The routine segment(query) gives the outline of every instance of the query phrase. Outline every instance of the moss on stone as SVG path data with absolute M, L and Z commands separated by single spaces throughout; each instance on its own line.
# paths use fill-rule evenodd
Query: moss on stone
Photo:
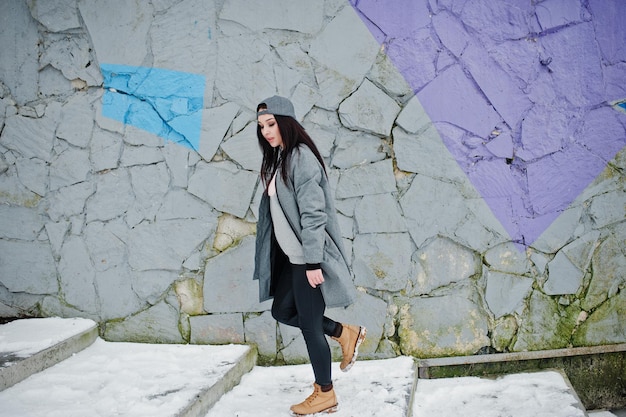
M 192 316 L 199 315 L 204 313 L 203 306 L 203 286 L 194 279 L 186 279 L 181 281 L 177 281 L 174 285 L 175 292 L 180 304 L 181 311 Z
M 256 223 L 251 223 L 226 213 L 224 213 L 219 217 L 217 229 L 213 243 L 213 249 L 221 252 L 233 246 L 236 246 L 241 239 L 246 236 L 252 235 L 256 233 Z
M 572 341 L 574 346 L 595 346 L 604 344 L 623 343 L 626 336 L 626 322 L 623 317 L 626 317 L 626 292 L 622 291 L 601 305 L 594 311 L 589 316 L 575 331 Z
M 511 316 L 505 316 L 497 321 L 493 330 L 491 338 L 493 348 L 500 352 L 504 352 L 508 351 L 516 334 L 518 327 L 515 317 Z
M 30 198 L 25 198 L 21 196 L 16 196 L 10 193 L 6 192 L 0 192 L 0 202 L 12 204 L 29 208 L 37 207 L 42 199 L 42 197 L 34 193 L 30 193 Z

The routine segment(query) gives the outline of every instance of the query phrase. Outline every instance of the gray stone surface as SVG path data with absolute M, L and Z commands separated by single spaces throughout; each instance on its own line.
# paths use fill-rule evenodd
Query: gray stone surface
M 417 134 L 408 134 L 401 129 L 395 128 L 393 133 L 394 139 L 394 149 L 396 157 L 398 169 L 425 175 L 430 177 L 444 179 L 459 182 L 466 181 L 465 176 L 458 166 L 456 162 L 443 143 L 434 125 L 430 124 Z M 419 114 L 414 116 L 419 118 Z M 437 155 L 436 159 L 432 155 Z
M 518 328 L 516 320 L 513 316 L 506 316 L 496 321 L 496 322 L 492 332 L 492 347 L 500 352 L 510 351 L 512 341 L 517 333 Z
M 399 291 L 407 288 L 411 270 L 411 256 L 414 249 L 408 233 L 382 233 L 380 234 L 363 234 L 355 236 L 353 249 L 354 253 L 353 269 L 355 276 L 355 284 L 373 289 L 391 291 Z
M 155 216 L 161 205 L 164 197 L 168 189 L 169 176 L 166 165 L 155 161 L 153 164 L 131 167 L 129 170 L 133 192 L 135 197 L 133 209 L 139 212 L 141 219 L 152 220 Z
M 124 214 L 130 207 L 134 199 L 130 177 L 127 170 L 118 169 L 118 170 L 105 172 L 97 175 L 94 181 L 96 190 L 94 195 L 88 201 L 84 209 L 87 216 L 87 221 L 99 220 L 103 221 L 110 220 Z
M 46 162 L 51 162 L 55 125 L 54 116 L 59 114 L 58 108 L 52 108 L 48 113 L 55 113 L 47 117 L 35 119 L 18 115 L 14 115 L 6 118 L 4 127 L 1 138 L 3 147 L 14 151 L 25 158 L 37 158 Z
M 190 150 L 184 147 L 176 145 L 168 141 L 162 149 L 162 152 L 166 162 L 170 174 L 171 186 L 176 187 L 186 188 L 188 183 L 188 175 L 191 162 L 190 159 Z
M 336 168 L 347 169 L 359 165 L 380 161 L 386 158 L 387 156 L 383 149 L 384 144 L 379 137 L 362 132 L 354 132 L 346 130 L 342 130 L 337 133 L 336 148 L 333 154 L 331 165 Z M 316 143 L 319 141 L 320 135 L 311 134 Z
M 537 240 L 533 243 L 532 247 L 542 252 L 549 253 L 554 253 L 567 244 L 570 239 L 579 237 L 581 233 L 580 228 L 580 224 L 583 213 L 583 208 L 579 206 L 574 205 L 563 212 Z
M 170 189 L 163 198 L 156 214 L 156 220 L 187 219 L 206 219 L 207 222 L 214 225 L 217 224 L 217 213 L 206 203 L 183 189 Z
M 525 253 L 519 251 L 517 247 L 512 242 L 508 242 L 503 244 L 497 245 L 485 252 L 485 261 L 491 270 L 514 274 L 523 275 L 530 272 L 530 262 Z
M 40 196 L 45 196 L 48 190 L 48 185 L 50 169 L 48 165 L 43 161 L 37 158 L 28 159 L 26 158 L 21 158 L 16 160 L 15 166 L 17 171 L 17 175 L 21 183 L 27 188 Z
M 164 161 L 164 157 L 159 148 L 139 146 L 124 146 L 122 150 L 122 154 L 119 162 L 121 167 L 131 167 L 141 165 L 149 165 L 158 163 Z
M 157 270 L 137 271 L 131 270 L 131 281 L 133 290 L 142 302 L 147 302 L 151 304 L 157 303 L 163 296 L 163 295 L 172 285 L 180 277 L 177 271 Z
M 437 289 L 451 284 L 457 282 L 461 282 L 481 272 L 480 263 L 480 258 L 473 252 L 457 244 L 449 239 L 443 238 L 436 238 L 419 249 L 413 256 L 416 267 L 416 273 L 414 279 L 414 291 L 419 295 L 428 294 Z
M 374 62 L 379 48 L 377 42 L 373 39 L 352 8 L 344 7 L 312 42 L 309 51 L 309 55 L 326 69 L 319 71 L 318 79 L 321 89 L 321 96 L 319 105 L 324 108 L 336 108 L 341 99 L 353 91 Z M 336 42 L 339 38 L 342 42 Z
M 132 269 L 138 271 L 161 270 L 178 270 L 181 264 L 208 236 L 211 228 L 216 226 L 203 220 L 193 219 L 183 220 L 175 219 L 173 220 L 164 220 L 153 223 L 142 223 L 133 228 L 129 233 L 128 242 L 128 262 Z
M 366 195 L 356 204 L 354 216 L 358 233 L 362 234 L 375 233 L 385 233 L 406 232 L 407 228 L 402 217 L 397 201 L 392 194 L 378 194 L 376 195 Z
M 589 284 L 585 298 L 581 304 L 583 309 L 590 311 L 596 308 L 610 297 L 619 292 L 626 282 L 626 276 L 622 272 L 626 266 L 626 254 L 624 254 L 624 239 L 619 240 L 616 236 L 609 236 L 605 241 L 601 243 L 594 253 L 591 261 L 594 271 L 594 273 Z
M 123 142 L 120 136 L 108 131 L 98 129 L 94 129 L 90 151 L 90 158 L 93 170 L 97 172 L 115 168 L 117 167 L 119 162 L 122 151 L 122 144 Z
M 465 290 L 438 297 L 415 298 L 409 303 L 405 303 L 400 307 L 398 332 L 401 338 L 401 347 L 403 352 L 420 357 L 432 357 L 447 356 L 454 352 L 466 355 L 474 354 L 482 347 L 491 344 L 487 335 L 488 329 L 488 321 L 486 316 L 472 300 L 469 291 Z
M 206 201 L 217 210 L 229 213 L 241 218 L 245 217 L 251 202 L 253 194 L 258 178 L 257 174 L 244 170 L 238 169 L 234 163 L 227 161 L 223 161 L 209 164 L 202 163 L 197 165 L 195 173 L 190 177 L 188 191 Z M 234 194 L 232 190 L 238 190 Z
M 509 314 L 520 313 L 524 306 L 523 302 L 532 290 L 533 279 L 526 277 L 499 272 L 490 272 L 487 273 L 487 283 L 485 293 L 485 301 L 496 319 Z
M 49 189 L 53 191 L 60 188 L 79 183 L 84 182 L 91 170 L 91 166 L 88 153 L 82 150 L 69 148 L 52 160 L 50 166 L 50 172 L 49 176 L 50 182 Z
M 187 0 L 179 2 L 172 2 L 154 3 L 155 13 L 149 33 L 152 53 L 154 57 L 154 67 L 171 69 L 207 75 L 207 85 L 212 85 L 214 80 L 215 66 L 217 50 L 216 42 L 212 41 L 217 4 L 200 0 Z M 205 91 L 206 98 L 210 99 L 212 91 L 209 87 Z M 198 19 L 197 13 L 189 13 L 189 10 L 201 11 L 202 19 Z M 180 48 L 181 43 L 187 46 L 184 48 Z
M 396 121 L 397 125 L 401 127 L 408 132 L 414 134 L 424 130 L 431 124 L 430 119 L 423 108 L 416 96 L 413 96 L 404 107 L 399 114 Z
M 339 115 L 343 125 L 352 130 L 360 130 L 384 137 L 389 136 L 391 132 L 391 128 L 396 117 L 400 110 L 400 106 L 391 98 L 378 88 L 372 83 L 366 79 L 351 96 L 341 103 L 339 110 Z
M 67 219 L 74 215 L 82 214 L 86 210 L 88 199 L 95 193 L 96 184 L 85 182 L 62 188 L 53 193 L 49 199 L 49 205 L 48 214 L 53 221 L 58 221 L 62 219 Z M 103 216 L 102 220 L 107 220 L 114 217 Z M 103 203 L 105 202 L 106 197 L 102 196 Z M 123 203 L 123 197 L 117 203 Z M 106 201 L 109 205 L 114 202 Z M 97 204 L 93 207 L 101 208 Z M 125 186 L 129 187 L 129 183 Z M 125 187 L 119 187 L 123 189 Z
M 98 54 L 99 63 L 123 63 L 127 65 L 141 65 L 144 57 L 148 50 L 148 31 L 151 23 L 152 11 L 152 5 L 127 4 L 120 0 L 116 0 L 118 3 L 104 9 L 95 2 L 84 0 L 77 1 L 80 15 L 85 25 L 94 48 Z M 122 44 L 125 48 L 119 48 Z
M 268 0 L 261 9 L 250 9 L 245 0 L 227 0 L 225 3 L 220 15 L 221 19 L 231 20 L 236 22 L 255 31 L 263 29 L 279 29 L 296 31 L 311 34 L 318 32 L 320 29 L 323 21 L 324 13 L 323 3 L 319 2 L 311 2 L 299 4 L 299 7 L 284 7 L 284 4 L 278 0 Z
M 561 251 L 556 254 L 554 259 L 548 263 L 548 271 L 549 277 L 543 287 L 546 294 L 551 295 L 559 295 L 574 294 L 578 291 L 583 280 L 584 272 L 573 264 L 564 253 Z
M 97 298 L 95 283 L 95 275 L 96 271 L 85 244 L 83 240 L 77 236 L 71 236 L 64 242 L 61 252 L 60 260 L 58 266 L 59 278 L 59 287 L 63 298 L 69 305 L 81 310 L 93 313 L 98 311 L 99 304 Z
M 387 55 L 380 51 L 373 66 L 368 73 L 368 79 L 388 93 L 391 97 L 395 97 L 402 102 L 408 101 L 413 95 L 413 91 L 410 86 L 401 74 L 397 70 L 392 61 Z
M 593 220 L 596 228 L 601 228 L 613 223 L 623 222 L 625 217 L 626 197 L 626 192 L 622 189 L 616 191 L 598 195 L 592 201 L 589 209 L 589 213 Z
M 233 37 L 223 37 L 219 39 L 218 44 L 219 51 L 216 78 L 216 84 L 220 85 L 220 91 L 223 97 L 231 102 L 240 103 L 249 109 L 255 110 L 259 101 L 276 93 L 275 89 L 271 87 L 275 84 L 273 65 L 274 60 L 267 39 L 246 34 Z M 241 83 L 243 79 L 248 80 L 245 88 L 241 88 Z M 203 127 L 211 125 L 203 121 Z
M 213 258 L 209 259 L 205 267 L 204 280 L 204 308 L 208 313 L 227 312 L 261 312 L 267 310 L 271 305 L 270 301 L 259 303 L 259 296 L 258 283 L 253 281 L 254 237 L 249 236 L 242 239 L 238 246 L 233 247 Z
M 70 29 L 78 28 L 80 24 L 75 1 L 71 0 L 62 0 L 52 3 L 36 3 L 30 6 L 31 14 L 51 32 L 59 32 Z
M 248 314 L 244 322 L 244 329 L 246 337 L 246 341 L 255 343 L 257 347 L 259 355 L 273 360 L 276 356 L 277 348 L 277 323 L 271 315 L 271 312 L 266 311 L 258 315 L 254 314 Z
M 70 224 L 66 221 L 62 221 L 58 222 L 50 222 L 46 223 L 45 228 L 49 240 L 53 255 L 58 256 L 63 243 L 65 237 L 69 230 Z
M 300 330 L 277 325 L 269 313 L 270 303 L 258 304 L 258 284 L 251 279 L 256 215 L 263 188 L 257 179 L 261 160 L 256 136 L 255 104 L 276 93 L 293 99 L 297 117 L 316 143 L 326 163 L 345 246 L 359 291 L 356 305 L 327 312 L 347 322 L 363 323 L 371 330 L 362 352 L 371 357 L 407 354 L 426 356 L 472 354 L 484 346 L 510 351 L 626 342 L 622 323 L 626 240 L 624 177 L 624 115 L 615 101 L 623 99 L 623 48 L 614 47 L 615 28 L 605 23 L 608 8 L 602 1 L 565 8 L 558 1 L 527 5 L 516 10 L 480 6 L 461 10 L 448 2 L 421 4 L 413 32 L 404 34 L 396 16 L 375 12 L 380 3 L 327 0 L 286 7 L 282 1 L 200 0 L 133 2 L 114 0 L 104 8 L 95 0 L 0 1 L 0 315 L 84 316 L 98 321 L 105 338 L 176 343 L 205 340 L 256 343 L 265 362 L 308 362 Z M 101 64 L 117 64 L 196 74 L 203 81 L 201 120 L 197 150 L 168 140 L 137 126 L 107 117 Z M 546 229 L 526 247 L 509 236 L 529 222 Z M 573 148 L 593 176 L 563 163 L 556 169 L 552 163 Z M 570 204 L 558 199 L 575 188 L 579 194 Z M 131 108 L 126 122 L 137 121 L 140 112 Z M 545 173 L 552 176 L 552 189 L 544 191 Z M 182 290 L 183 282 L 198 286 L 190 293 Z M 338 358 L 338 346 L 332 341 L 333 357 Z M 528 43 L 529 30 L 539 34 Z
M 449 182 L 439 181 L 426 176 L 418 175 L 413 180 L 410 187 L 400 200 L 400 202 L 411 237 L 418 247 L 422 245 L 424 241 L 438 233 L 445 235 L 454 235 L 455 229 L 461 226 L 465 219 L 465 212 L 462 208 L 465 203 L 459 188 Z
M 43 226 L 43 217 L 36 209 L 18 206 L 0 205 L 0 218 L 11 219 L 11 222 L 7 221 L 0 223 L 0 237 L 6 239 L 32 240 L 36 239 Z
M 339 226 L 341 230 L 343 238 L 349 239 L 353 239 L 355 235 L 354 230 L 354 222 L 352 218 L 344 215 L 340 213 L 337 213 L 337 217 L 339 222 Z
M 349 78 L 357 80 L 364 76 L 371 66 L 378 52 L 378 46 L 366 29 L 361 23 L 355 11 L 349 7 L 344 7 L 324 29 L 311 45 L 309 53 L 315 60 Z M 335 41 L 340 38 L 342 42 Z
M 243 318 L 241 313 L 233 313 L 231 314 L 219 314 L 192 316 L 189 319 L 191 327 L 191 336 L 190 343 L 197 344 L 214 344 L 245 343 L 244 333 Z
M 79 148 L 86 148 L 89 144 L 94 123 L 94 111 L 90 102 L 97 98 L 83 94 L 73 96 L 62 108 L 59 123 L 56 132 L 56 136 Z
M 43 294 L 56 293 L 58 289 L 58 284 L 55 264 L 49 244 L 41 242 L 11 241 L 0 239 L 0 251 L 2 255 L 0 259 L 0 283 L 10 291 L 18 293 L 23 292 L 34 294 Z
M 86 225 L 84 232 L 84 238 L 87 249 L 94 264 L 94 268 L 99 271 L 103 271 L 125 265 L 128 256 L 127 249 L 128 236 L 130 231 L 127 225 L 123 221 L 117 220 L 106 222 L 99 222 L 95 221 Z
M 336 189 L 336 197 L 342 199 L 359 196 L 374 194 L 379 194 L 396 191 L 395 179 L 393 173 L 392 161 L 387 159 L 382 161 L 369 164 L 361 165 L 351 168 L 342 172 Z
M 91 65 L 95 58 L 90 49 L 90 42 L 88 38 L 84 33 L 79 36 L 73 37 L 63 37 L 54 38 L 50 41 L 40 59 L 42 65 L 47 65 L 59 71 L 63 76 L 65 80 L 71 80 L 70 85 L 74 90 L 78 87 L 83 88 L 87 86 L 99 86 L 102 82 L 102 76 L 96 65 Z M 87 123 L 94 120 L 92 118 L 80 122 Z
M 234 161 L 240 165 L 246 170 L 259 172 L 262 160 L 262 154 L 259 147 L 256 138 L 257 123 L 250 123 L 245 129 L 230 138 L 221 145 L 222 150 Z
M 37 44 L 39 40 L 37 25 L 36 21 L 32 18 L 26 3 L 19 1 L 2 2 L 0 6 L 0 15 L 6 17 L 3 21 L 3 29 L 0 33 L 0 42 L 3 46 L 3 54 L 12 58 L 0 60 L 0 78 L 21 105 L 37 98 L 38 64 L 37 59 L 38 51 Z
M 144 305 L 133 290 L 133 285 L 132 274 L 127 264 L 121 264 L 102 270 L 96 270 L 94 281 L 96 285 L 99 304 L 99 317 L 103 320 L 110 320 L 124 318 L 129 316 L 140 310 Z
M 334 163 L 329 163 L 331 154 L 336 143 L 336 138 L 345 136 L 343 134 L 349 135 L 350 132 L 341 130 L 338 134 L 339 128 L 330 130 L 316 127 L 316 125 L 305 125 L 305 128 L 314 141 L 320 153 L 326 162 L 327 168 L 334 165 Z M 337 148 L 335 155 L 340 151 Z M 349 155 L 348 158 L 353 159 Z
M 566 347 L 571 336 L 575 323 L 575 317 L 568 316 L 564 319 L 560 318 L 559 309 L 556 301 L 538 291 L 533 291 L 527 302 L 528 306 L 523 319 L 520 324 L 517 334 L 517 339 L 514 345 L 514 351 L 523 351 L 532 346 L 537 350 L 544 350 L 562 348 Z
M 104 330 L 104 336 L 107 341 L 126 341 L 142 343 L 183 343 L 184 341 L 178 329 L 178 311 L 165 301 L 162 301 L 130 317 L 118 322 L 110 322 Z
M 626 292 L 622 291 L 612 297 L 596 309 L 576 331 L 574 335 L 574 342 L 576 346 L 590 346 L 621 343 L 623 336 L 626 331 L 626 324 L 623 318 L 626 313 Z
M 204 110 L 202 118 L 202 128 L 200 136 L 200 144 L 198 152 L 205 161 L 211 161 L 213 158 L 228 128 L 239 110 L 239 106 L 234 103 L 226 103 L 225 105 Z

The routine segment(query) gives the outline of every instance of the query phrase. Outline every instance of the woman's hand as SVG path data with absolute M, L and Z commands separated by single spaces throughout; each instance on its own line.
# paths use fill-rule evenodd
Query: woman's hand
M 321 269 L 316 269 L 314 270 L 308 270 L 307 269 L 306 274 L 308 281 L 312 288 L 316 288 L 317 286 L 322 284 L 324 282 L 324 278 Z

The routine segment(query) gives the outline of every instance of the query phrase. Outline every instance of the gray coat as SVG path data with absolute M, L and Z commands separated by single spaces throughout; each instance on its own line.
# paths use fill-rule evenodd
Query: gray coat
M 356 295 L 344 248 L 328 180 L 321 165 L 311 150 L 305 145 L 301 145 L 291 154 L 289 180 L 286 184 L 278 173 L 276 177 L 277 197 L 282 209 L 297 237 L 303 245 L 306 264 L 321 264 L 325 282 L 320 286 L 327 307 L 346 307 L 354 301 Z M 254 279 L 259 281 L 259 297 L 261 302 L 272 298 L 271 289 L 272 273 L 275 269 L 273 263 L 276 243 L 273 237 L 273 228 L 267 191 L 265 191 L 260 202 L 257 226 Z

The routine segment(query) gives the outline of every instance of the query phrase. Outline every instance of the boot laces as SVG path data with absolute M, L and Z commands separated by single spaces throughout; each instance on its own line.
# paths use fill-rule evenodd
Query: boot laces
M 312 394 L 305 400 L 305 403 L 309 405 L 314 402 L 317 397 L 321 391 L 322 390 L 314 390 Z

